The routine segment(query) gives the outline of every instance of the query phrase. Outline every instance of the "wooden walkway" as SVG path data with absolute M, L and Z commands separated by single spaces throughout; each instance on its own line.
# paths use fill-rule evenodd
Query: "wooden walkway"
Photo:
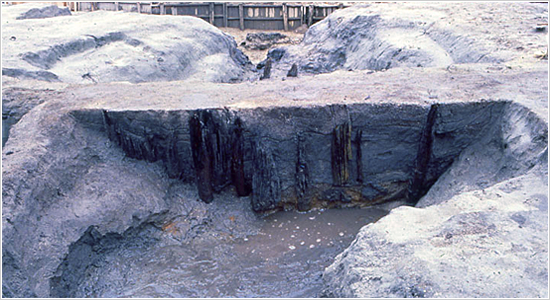
M 128 2 L 75 2 L 72 8 L 77 11 L 86 11 L 103 10 L 133 12 L 162 15 L 185 15 L 198 17 L 218 27 L 225 27 L 240 28 L 241 30 L 250 29 L 277 30 L 293 30 L 305 24 L 309 26 L 323 19 L 336 10 L 346 7 L 342 4 L 332 5 L 304 5 L 296 3 L 264 3 L 212 2 Z

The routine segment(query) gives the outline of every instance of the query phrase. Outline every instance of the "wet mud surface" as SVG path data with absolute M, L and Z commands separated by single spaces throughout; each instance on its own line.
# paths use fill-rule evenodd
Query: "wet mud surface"
M 82 297 L 317 297 L 323 288 L 321 274 L 333 261 L 334 257 L 350 245 L 360 228 L 386 215 L 388 211 L 378 208 L 364 209 L 335 209 L 303 213 L 295 212 L 280 212 L 261 219 L 256 223 L 259 227 L 258 234 L 245 237 L 229 238 L 222 235 L 210 234 L 198 237 L 188 243 L 179 243 L 164 234 L 158 242 L 146 247 L 124 247 L 107 254 L 103 260 L 87 270 L 86 279 L 73 296 Z

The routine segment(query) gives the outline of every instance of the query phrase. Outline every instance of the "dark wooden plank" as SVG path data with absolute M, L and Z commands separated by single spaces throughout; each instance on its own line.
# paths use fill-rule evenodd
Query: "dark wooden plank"
M 244 24 L 244 8 L 243 4 L 239 4 L 239 11 L 240 25 L 240 29 L 243 30 L 245 29 Z
M 228 27 L 228 19 L 227 4 L 225 1 L 222 5 L 223 15 L 223 25 L 224 27 Z
M 312 25 L 313 21 L 314 7 L 313 5 L 309 5 L 308 10 L 308 18 L 307 25 L 308 27 Z
M 209 17 L 210 15 L 209 22 L 210 24 L 214 24 L 214 4 L 215 3 L 211 2 L 209 4 Z
M 284 4 L 283 2 L 282 6 L 283 14 L 283 26 L 285 31 L 288 31 L 288 9 L 285 2 Z

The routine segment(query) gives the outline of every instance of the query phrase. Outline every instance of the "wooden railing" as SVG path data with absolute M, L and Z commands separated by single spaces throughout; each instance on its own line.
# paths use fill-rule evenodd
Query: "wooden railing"
M 204 2 L 187 3 L 177 2 L 75 2 L 73 9 L 77 11 L 86 11 L 103 10 L 133 12 L 163 15 L 185 15 L 198 17 L 218 27 L 227 27 L 240 28 L 241 30 L 250 29 L 277 30 L 293 30 L 304 24 L 309 26 L 323 19 L 336 10 L 346 7 L 342 4 L 332 5 L 306 5 L 290 3 L 276 3 L 272 4 L 264 3 Z

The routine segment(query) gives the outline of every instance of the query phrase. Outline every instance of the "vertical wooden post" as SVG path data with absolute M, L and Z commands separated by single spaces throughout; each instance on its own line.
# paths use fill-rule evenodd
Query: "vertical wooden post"
M 240 29 L 243 30 L 244 30 L 244 9 L 243 4 L 239 4 L 239 13 Z
M 137 8 L 137 12 L 140 13 L 141 13 L 141 3 L 140 2 L 136 2 Z
M 209 14 L 210 24 L 214 25 L 214 15 L 215 11 L 214 8 L 214 4 L 215 3 L 211 2 L 209 4 Z
M 283 3 L 282 5 L 283 15 L 283 26 L 285 31 L 288 31 L 288 8 L 286 4 L 287 3 Z
M 174 15 L 178 15 L 178 10 L 177 6 L 172 6 L 171 10 L 172 14 L 172 15 L 176 16 Z
M 228 20 L 227 3 L 225 2 L 224 1 L 222 5 L 223 15 L 223 25 L 224 27 L 228 27 Z
M 161 15 L 165 15 L 166 13 L 165 3 L 163 2 L 161 2 L 160 5 L 160 13 Z
M 150 8 L 149 12 L 152 16 L 153 12 L 153 4 L 154 3 L 150 2 Z
M 309 28 L 312 25 L 313 21 L 313 17 L 315 9 L 313 5 L 310 5 L 308 8 L 308 19 L 307 24 Z
M 115 7 L 115 11 L 119 11 L 119 2 L 114 2 Z

